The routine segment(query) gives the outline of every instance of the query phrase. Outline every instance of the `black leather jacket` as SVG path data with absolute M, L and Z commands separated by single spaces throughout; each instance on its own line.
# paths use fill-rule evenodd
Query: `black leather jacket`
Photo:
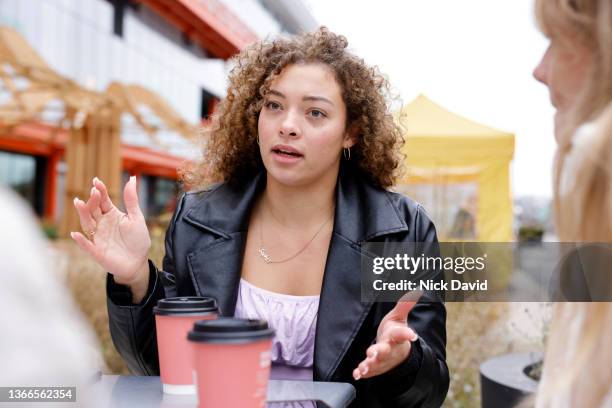
M 320 297 L 314 356 L 314 380 L 346 382 L 354 384 L 357 390 L 357 399 L 350 407 L 439 407 L 445 398 L 449 384 L 449 374 L 445 359 L 446 332 L 445 327 L 446 312 L 442 302 L 426 302 L 427 292 L 409 314 L 408 323 L 419 335 L 407 360 L 389 372 L 371 379 L 353 380 L 352 371 L 365 356 L 366 349 L 374 342 L 380 320 L 394 307 L 393 303 L 361 303 L 360 298 L 360 243 L 366 241 L 399 242 L 435 242 L 437 238 L 434 226 L 419 205 L 404 196 L 376 188 L 351 172 L 341 169 L 336 190 L 337 198 L 335 219 Z M 108 308 L 113 342 L 132 372 L 141 375 L 159 375 L 154 318 L 152 309 L 159 299 L 172 296 L 194 295 L 211 296 L 217 299 L 223 316 L 233 316 L 236 302 L 251 205 L 265 186 L 265 173 L 259 173 L 251 182 L 240 185 L 219 184 L 202 191 L 185 194 L 180 201 L 166 235 L 166 252 L 161 272 L 150 262 L 151 276 L 148 293 L 140 304 L 132 306 L 130 290 L 115 283 L 109 274 L 107 281 Z

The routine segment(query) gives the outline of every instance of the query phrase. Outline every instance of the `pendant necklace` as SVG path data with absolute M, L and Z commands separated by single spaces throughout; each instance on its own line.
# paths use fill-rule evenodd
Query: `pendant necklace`
M 279 261 L 274 261 L 269 254 L 268 254 L 263 242 L 263 223 L 261 223 L 260 228 L 260 239 L 258 252 L 260 257 L 268 264 L 278 264 L 287 262 L 293 259 L 303 252 L 312 242 L 318 235 L 327 224 L 333 217 L 334 213 L 332 209 L 331 216 L 326 219 L 317 230 L 313 236 L 298 252 L 287 258 Z

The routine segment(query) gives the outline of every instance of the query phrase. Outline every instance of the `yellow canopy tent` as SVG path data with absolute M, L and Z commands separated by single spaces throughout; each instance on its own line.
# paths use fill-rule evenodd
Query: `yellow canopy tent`
M 401 110 L 399 118 L 406 140 L 403 150 L 407 157 L 407 170 L 405 178 L 398 184 L 397 191 L 407 194 L 422 204 L 435 222 L 441 240 L 474 240 L 492 242 L 512 241 L 512 205 L 510 188 L 509 165 L 514 153 L 514 135 L 476 123 L 448 111 L 421 94 Z

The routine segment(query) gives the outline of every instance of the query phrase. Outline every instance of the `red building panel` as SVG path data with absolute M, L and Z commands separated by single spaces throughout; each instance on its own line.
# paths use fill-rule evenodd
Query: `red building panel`
M 42 123 L 29 123 L 16 126 L 0 135 L 0 149 L 35 156 L 44 156 L 48 159 L 45 178 L 46 185 L 45 192 L 45 216 L 51 218 L 55 212 L 56 206 L 55 197 L 57 190 L 57 164 L 64 156 L 66 143 L 69 135 L 66 130 L 57 128 L 51 125 Z M 161 152 L 142 147 L 123 144 L 121 148 L 122 164 L 123 171 L 140 176 L 144 174 L 178 180 L 178 170 L 184 163 L 186 159 Z
M 176 26 L 191 39 L 198 43 L 215 57 L 227 59 L 249 44 L 258 40 L 257 36 L 236 16 L 222 3 L 216 0 L 140 0 L 140 3 L 144 4 Z

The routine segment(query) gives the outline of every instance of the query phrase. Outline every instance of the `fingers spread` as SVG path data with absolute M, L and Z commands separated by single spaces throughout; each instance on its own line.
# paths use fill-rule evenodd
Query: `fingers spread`
M 356 381 L 362 378 L 368 378 L 377 375 L 376 371 L 376 364 L 371 362 L 366 359 L 359 364 L 357 368 L 353 372 L 353 377 Z
M 415 301 L 398 301 L 394 308 L 391 312 L 393 316 L 393 320 L 398 321 L 406 322 L 409 314 L 411 310 L 412 310 L 416 303 Z
M 96 177 L 93 180 L 93 184 L 95 188 L 99 191 L 101 197 L 100 202 L 100 207 L 103 214 L 104 214 L 112 210 L 114 206 L 111 200 L 106 187 L 104 183 Z
M 415 290 L 413 291 L 407 292 L 397 301 L 400 302 L 418 302 L 424 292 L 421 290 Z
M 387 342 L 382 342 L 374 345 L 376 353 L 376 358 L 378 361 L 382 361 L 386 359 L 389 355 L 391 351 L 391 345 Z
M 94 187 L 90 191 L 90 197 L 86 204 L 89 211 L 93 219 L 98 222 L 102 216 L 102 211 L 100 207 L 101 196 L 99 191 Z
M 142 213 L 141 212 L 138 202 L 136 176 L 131 176 L 129 180 L 126 184 L 124 188 L 124 201 L 128 215 L 129 219 L 134 219 L 140 217 Z
M 361 362 L 353 372 L 353 377 L 357 380 L 364 378 L 369 378 L 378 375 L 385 370 L 386 360 L 391 350 L 389 344 L 385 342 L 386 343 L 378 343 L 370 346 L 366 352 L 367 358 Z
M 389 336 L 384 340 L 370 346 L 366 351 L 366 358 L 353 371 L 353 378 L 356 380 L 373 377 L 386 372 L 396 366 L 410 354 L 411 346 L 410 342 L 412 338 L 419 338 L 413 330 L 408 327 L 396 326 L 394 330 L 390 330 Z
M 408 328 L 410 332 L 409 339 L 410 342 L 414 342 L 418 340 L 419 336 L 418 335 L 412 328 Z
M 364 377 L 368 375 L 370 371 L 370 367 L 367 360 L 363 360 L 358 366 L 358 369 L 362 377 Z
M 366 354 L 370 360 L 371 359 L 372 361 L 376 361 L 378 354 L 377 346 L 376 344 L 371 346 L 367 349 Z
M 389 337 L 389 342 L 391 343 L 400 344 L 404 343 L 408 341 L 413 341 L 415 334 L 413 330 L 406 326 L 403 327 L 398 325 L 394 327 L 390 330 Z
M 73 201 L 75 207 L 79 216 L 79 219 L 82 230 L 86 232 L 95 231 L 96 227 L 96 222 L 93 217 L 86 203 L 79 199 L 75 197 Z
M 70 234 L 72 238 L 77 244 L 80 248 L 91 255 L 95 259 L 97 259 L 97 253 L 94 244 L 89 240 L 82 234 L 78 232 L 71 232 Z

